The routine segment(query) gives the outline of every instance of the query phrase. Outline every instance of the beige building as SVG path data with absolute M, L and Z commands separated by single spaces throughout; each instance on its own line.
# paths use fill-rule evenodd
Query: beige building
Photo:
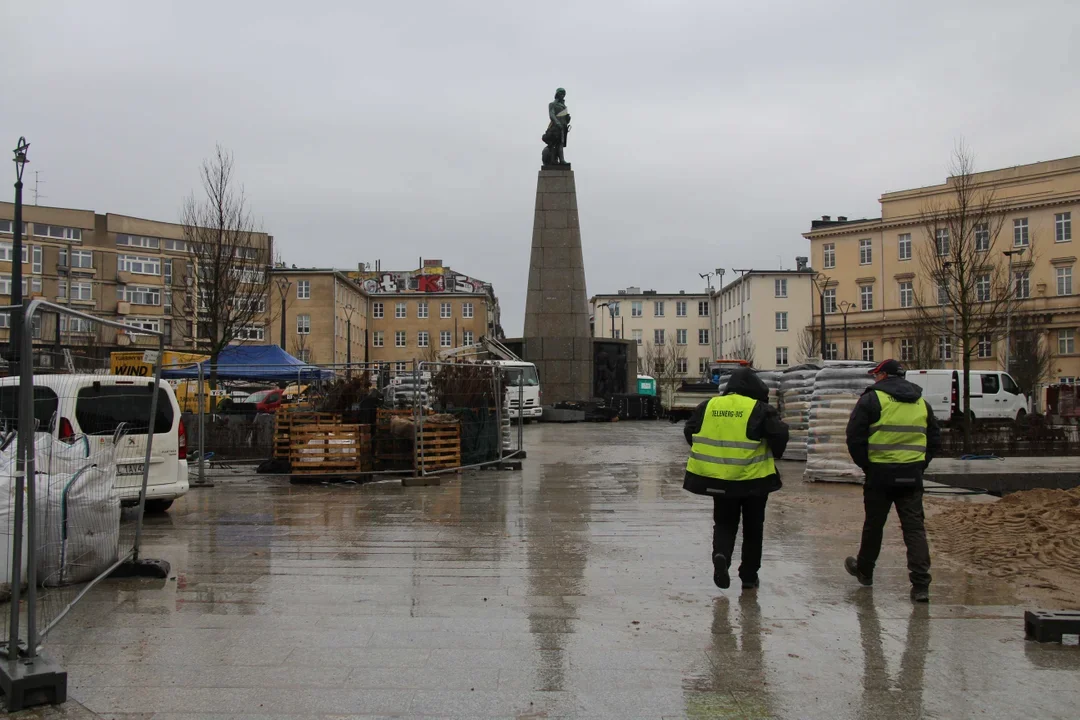
M 367 338 L 369 305 L 366 296 L 358 284 L 341 271 L 329 269 L 301 269 L 279 266 L 274 268 L 271 289 L 274 305 L 271 310 L 275 326 L 267 329 L 266 344 L 276 344 L 292 355 L 306 362 L 326 365 L 364 362 L 373 359 L 365 342 Z M 282 327 L 285 339 L 282 347 Z
M 943 184 L 883 194 L 880 198 L 881 218 L 858 220 L 822 216 L 804 236 L 811 242 L 812 266 L 821 269 L 828 335 L 827 348 L 835 356 L 842 356 L 842 327 L 841 304 L 854 305 L 848 316 L 850 356 L 875 361 L 890 357 L 906 360 L 913 356 L 916 341 L 913 323 L 913 297 L 935 292 L 935 283 L 921 258 L 931 239 L 919 216 L 926 208 L 955 206 L 955 179 L 949 177 Z M 994 238 L 986 237 L 986 269 L 1003 268 L 1011 261 L 1019 303 L 1018 314 L 1038 317 L 1045 327 L 1043 339 L 1052 353 L 1049 382 L 1074 381 L 1080 374 L 1080 357 L 1077 353 L 1077 333 L 1080 328 L 1080 301 L 1073 279 L 1077 258 L 1072 222 L 1080 206 L 1080 156 L 980 173 L 972 176 L 979 191 L 992 191 L 1003 222 L 1001 234 Z M 972 366 L 978 370 L 1004 367 L 1004 330 L 980 342 Z M 942 338 L 937 352 L 939 366 L 960 368 L 959 352 L 953 352 L 948 338 Z M 820 300 L 814 312 L 820 313 Z
M 635 341 L 638 348 L 638 371 L 644 373 L 654 373 L 648 366 L 649 357 L 666 349 L 676 352 L 679 376 L 699 377 L 707 374 L 709 364 L 715 353 L 712 326 L 713 303 L 708 292 L 694 293 L 660 293 L 635 287 L 630 287 L 613 294 L 599 294 L 590 299 L 593 337 L 622 338 Z
M 811 323 L 814 271 L 806 269 L 792 270 L 746 270 L 716 293 L 718 322 L 721 328 L 718 354 L 721 358 L 750 360 L 755 368 L 765 370 L 782 369 L 805 361 L 812 352 L 805 329 Z M 806 264 L 804 257 L 799 264 Z
M 189 351 L 199 348 L 193 314 L 184 311 L 192 258 L 181 225 L 95 211 L 37 206 L 23 206 L 23 271 L 25 296 L 43 299 L 130 326 L 164 332 L 168 348 Z M 157 346 L 157 340 L 148 336 L 91 325 L 78 319 L 62 320 L 57 334 L 55 315 L 42 315 L 32 328 L 35 346 L 89 349 L 103 358 L 112 350 Z M 10 304 L 14 205 L 0 202 L 0 304 Z M 254 278 L 262 276 L 273 254 L 273 238 L 263 232 L 252 235 L 248 270 Z M 263 343 L 266 319 L 261 316 L 244 330 L 244 341 Z M 0 342 L 7 342 L 10 324 L 9 314 L 0 313 Z

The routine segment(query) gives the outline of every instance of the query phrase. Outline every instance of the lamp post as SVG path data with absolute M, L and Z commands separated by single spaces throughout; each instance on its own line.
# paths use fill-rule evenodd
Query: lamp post
M 717 305 L 719 310 L 718 315 L 718 327 L 714 329 L 713 335 L 715 339 L 713 357 L 710 362 L 715 362 L 723 357 L 723 295 L 723 277 L 725 273 L 725 268 L 716 268 L 715 272 L 718 277 L 718 288 L 719 298 Z
M 20 137 L 17 146 L 14 150 L 14 161 L 16 165 L 16 173 L 12 253 L 12 275 L 11 302 L 13 306 L 21 306 L 23 302 L 22 283 L 22 253 L 23 247 L 22 226 L 22 202 L 23 176 L 29 145 L 24 137 Z M 13 311 L 11 320 L 10 351 L 11 364 L 8 371 L 14 376 L 18 375 L 17 364 L 19 359 L 21 335 L 25 316 L 24 308 Z
M 615 337 L 615 317 L 619 315 L 620 311 L 620 303 L 616 301 L 614 302 L 608 303 L 608 309 L 611 321 L 611 336 L 613 340 Z
M 346 304 L 343 309 L 346 315 L 347 323 L 347 348 L 346 350 L 347 378 L 351 380 L 351 366 L 352 362 L 351 347 L 351 319 L 356 309 L 350 304 Z
M 286 343 L 286 304 L 287 294 L 293 282 L 283 275 L 279 275 L 276 280 L 281 296 L 281 305 L 280 342 L 280 346 L 283 351 L 287 352 Z
M 848 352 L 848 328 L 847 319 L 848 313 L 856 304 L 843 299 L 838 305 L 839 309 L 843 316 L 843 332 L 844 354 L 844 361 L 849 359 Z
M 713 299 L 713 289 L 711 281 L 713 276 L 718 276 L 718 290 L 722 291 L 723 285 L 723 276 L 725 272 L 724 268 L 717 268 L 713 271 L 704 273 L 699 273 L 699 277 L 706 280 L 709 299 L 708 304 L 710 315 L 710 327 L 712 324 L 711 318 L 712 314 L 711 308 Z M 720 358 L 717 352 L 717 342 L 718 328 L 711 326 L 710 333 L 710 363 L 715 361 Z M 722 328 L 722 299 L 721 299 L 719 312 L 720 328 Z M 722 337 L 720 341 L 720 355 L 722 355 Z
M 1010 298 L 1006 311 L 1006 335 L 1005 337 L 1006 353 L 1005 372 L 1011 372 L 1011 319 L 1012 309 L 1014 302 L 1017 298 L 1016 285 L 1016 280 L 1013 275 L 1013 255 L 1022 256 L 1026 249 L 1022 247 L 1017 249 L 1003 251 L 1003 253 L 1008 259 L 1008 281 L 1012 287 L 1012 292 L 1015 297 Z
M 819 347 L 823 361 L 825 358 L 826 327 L 825 314 L 826 316 L 825 300 L 825 292 L 831 279 L 823 273 L 819 273 L 814 277 L 814 282 L 818 289 L 820 302 L 820 312 L 821 316 L 820 327 Z

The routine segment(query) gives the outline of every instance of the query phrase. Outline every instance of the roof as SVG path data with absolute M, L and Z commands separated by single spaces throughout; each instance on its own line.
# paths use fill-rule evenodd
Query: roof
M 233 345 L 227 347 L 219 354 L 216 365 L 217 378 L 227 380 L 286 381 L 325 379 L 332 377 L 333 373 L 305 363 L 275 345 Z M 202 366 L 202 378 L 208 377 L 211 371 L 211 360 L 205 360 L 200 363 L 177 369 L 163 369 L 162 377 L 166 379 L 196 379 L 200 377 L 198 366 Z

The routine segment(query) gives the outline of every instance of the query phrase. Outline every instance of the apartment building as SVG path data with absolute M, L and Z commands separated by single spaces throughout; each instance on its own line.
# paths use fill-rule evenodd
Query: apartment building
M 741 270 L 739 276 L 716 292 L 719 324 L 721 328 L 718 355 L 724 358 L 749 360 L 755 368 L 765 370 L 780 370 L 804 361 L 810 356 L 809 337 L 805 330 L 812 320 L 813 278 L 816 273 L 805 266 L 805 258 L 800 258 L 796 270 Z
M 290 268 L 279 265 L 272 270 L 271 294 L 273 298 L 269 314 L 272 319 L 272 327 L 267 328 L 266 343 L 280 345 L 282 349 L 305 362 L 327 364 L 361 363 L 372 359 L 367 335 L 369 303 L 359 284 L 341 271 L 332 269 Z
M 188 351 L 202 346 L 195 336 L 199 331 L 193 312 L 183 311 L 191 303 L 175 302 L 174 293 L 186 298 L 193 259 L 180 225 L 109 213 L 101 214 L 88 210 L 24 205 L 23 256 L 24 297 L 38 297 L 138 329 L 164 331 L 168 348 Z M 114 349 L 157 346 L 156 339 L 141 334 L 105 328 L 76 319 L 62 318 L 58 328 L 53 316 L 41 316 L 31 328 L 36 346 L 90 348 L 102 358 Z M 0 201 L 0 304 L 10 304 L 14 205 Z M 263 233 L 254 233 L 241 261 L 254 279 L 268 266 L 273 253 L 273 237 Z M 263 342 L 265 320 L 261 314 L 243 331 L 243 341 Z M 0 342 L 6 342 L 11 322 L 8 314 L 0 312 Z
M 422 260 L 420 269 L 405 271 L 383 271 L 379 265 L 373 268 L 363 265 L 357 270 L 345 273 L 367 296 L 368 351 L 371 361 L 395 362 L 397 369 L 404 369 L 406 362 L 417 360 L 435 360 L 444 351 L 478 342 L 485 335 L 503 339 L 498 301 L 491 284 L 454 271 L 438 259 Z
M 889 357 L 910 361 L 915 352 L 918 330 L 913 309 L 917 297 L 933 298 L 937 288 L 924 258 L 931 243 L 949 243 L 949 237 L 932 238 L 920 216 L 929 208 L 955 208 L 956 178 L 949 177 L 943 184 L 882 194 L 879 199 L 881 218 L 853 220 L 823 216 L 803 236 L 811 243 L 812 266 L 821 269 L 827 328 L 826 357 L 842 357 L 843 308 L 850 307 L 847 318 L 850 357 L 876 361 Z M 979 193 L 991 193 L 1003 227 L 999 235 L 974 238 L 977 243 L 985 243 L 985 269 L 1012 270 L 1019 307 L 1015 315 L 1039 318 L 1043 341 L 1052 353 L 1050 375 L 1046 380 L 1072 382 L 1080 375 L 1080 357 L 1077 353 L 1077 333 L 1080 328 L 1080 301 L 1073 280 L 1077 259 L 1072 223 L 1080 208 L 1080 156 L 973 174 L 972 178 Z M 981 340 L 971 366 L 976 369 L 995 369 L 1005 366 L 1004 327 Z M 938 338 L 937 366 L 960 368 L 961 359 L 948 336 Z M 816 302 L 815 327 L 820 321 L 821 301 Z
M 593 337 L 601 337 L 633 339 L 638 347 L 638 372 L 649 373 L 648 357 L 672 345 L 676 346 L 678 373 L 683 376 L 698 377 L 707 374 L 708 365 L 715 354 L 712 326 L 712 300 L 708 292 L 692 292 L 660 293 L 654 290 L 643 290 L 639 287 L 629 287 L 614 294 L 600 294 L 590 298 Z

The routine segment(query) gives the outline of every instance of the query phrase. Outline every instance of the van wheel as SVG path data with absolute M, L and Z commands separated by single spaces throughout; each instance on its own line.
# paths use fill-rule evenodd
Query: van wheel
M 1027 419 L 1027 413 L 1025 409 L 1021 409 L 1017 411 L 1016 420 L 1016 424 L 1021 425 L 1025 423 Z
M 171 499 L 166 500 L 160 499 L 149 499 L 145 501 L 145 512 L 158 514 L 166 512 L 170 508 L 174 501 Z

